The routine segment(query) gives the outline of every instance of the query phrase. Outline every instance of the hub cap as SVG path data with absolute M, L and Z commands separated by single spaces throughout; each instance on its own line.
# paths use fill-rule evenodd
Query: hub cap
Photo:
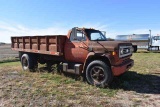
M 26 58 L 23 58 L 22 61 L 23 67 L 28 67 L 28 62 Z
M 91 72 L 90 76 L 91 74 L 91 78 L 95 81 L 93 82 L 102 82 L 105 78 L 104 69 L 103 68 L 99 66 L 96 66 L 92 68 L 90 74 Z

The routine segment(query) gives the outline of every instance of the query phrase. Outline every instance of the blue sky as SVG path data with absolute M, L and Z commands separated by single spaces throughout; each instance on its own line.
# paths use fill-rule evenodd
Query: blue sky
M 0 0 L 0 42 L 10 42 L 10 36 L 31 35 L 59 34 L 67 34 L 67 31 L 73 27 L 90 27 L 101 30 L 105 30 L 107 33 L 107 37 L 113 38 L 117 35 L 124 34 L 134 34 L 132 33 L 138 34 L 149 33 L 149 29 L 151 29 L 154 36 L 160 33 L 160 28 L 159 30 L 160 22 L 160 0 L 6 0 Z

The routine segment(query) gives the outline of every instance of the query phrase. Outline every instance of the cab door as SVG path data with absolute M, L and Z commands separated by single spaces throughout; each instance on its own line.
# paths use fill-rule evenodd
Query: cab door
M 68 61 L 73 62 L 84 63 L 85 60 L 89 52 L 88 51 L 88 44 L 87 40 L 88 41 L 86 36 L 82 30 L 75 30 L 75 33 L 72 29 L 72 32 L 70 34 L 70 38 L 66 41 L 65 48 L 65 59 Z

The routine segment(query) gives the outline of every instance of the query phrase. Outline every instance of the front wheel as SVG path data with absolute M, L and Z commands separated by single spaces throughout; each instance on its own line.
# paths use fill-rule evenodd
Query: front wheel
M 98 60 L 94 60 L 96 61 L 92 61 L 88 66 L 86 70 L 86 78 L 88 83 L 92 85 L 94 85 L 100 87 L 106 87 L 112 80 L 113 76 L 110 68 L 107 64 L 102 61 Z

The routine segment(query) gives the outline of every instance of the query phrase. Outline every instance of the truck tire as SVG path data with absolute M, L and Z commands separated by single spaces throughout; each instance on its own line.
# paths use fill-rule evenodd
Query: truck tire
M 113 76 L 110 68 L 107 64 L 102 61 L 98 60 L 94 60 L 96 61 L 92 61 L 88 66 L 86 70 L 86 78 L 88 83 L 92 85 L 94 85 L 98 87 L 103 87 L 103 88 L 109 85 L 113 78 Z
M 137 45 L 133 45 L 133 52 L 136 53 L 137 51 Z
M 21 58 L 21 62 L 23 70 L 26 71 L 35 71 L 35 68 L 39 67 L 38 66 L 38 64 L 35 57 L 34 57 L 30 54 L 23 54 Z

